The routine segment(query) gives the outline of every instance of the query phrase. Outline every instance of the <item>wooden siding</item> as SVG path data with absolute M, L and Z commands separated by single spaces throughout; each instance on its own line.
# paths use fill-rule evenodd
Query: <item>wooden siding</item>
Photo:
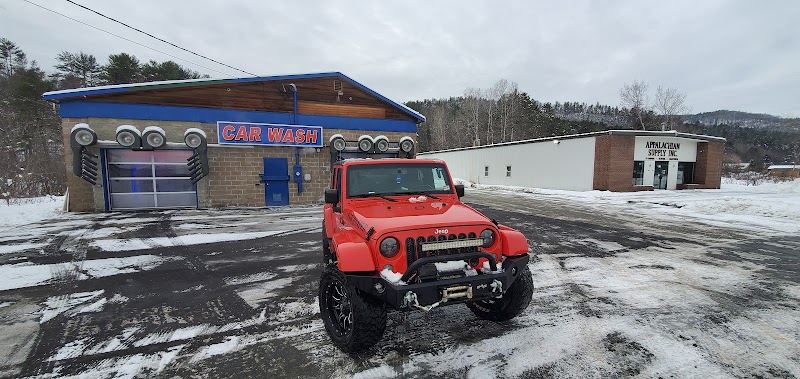
M 256 111 L 293 112 L 293 99 L 289 84 L 293 83 L 297 86 L 298 112 L 305 114 L 408 120 L 415 120 L 413 117 L 342 79 L 337 77 L 298 79 L 282 81 L 270 81 L 188 86 L 165 87 L 159 88 L 118 93 L 91 95 L 86 100 L 95 101 L 227 109 Z M 334 89 L 334 81 L 340 81 L 342 85 L 342 96 Z

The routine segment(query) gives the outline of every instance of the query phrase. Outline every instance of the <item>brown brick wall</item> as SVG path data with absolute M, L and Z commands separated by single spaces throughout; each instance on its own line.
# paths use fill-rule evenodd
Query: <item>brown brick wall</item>
M 719 189 L 721 184 L 722 161 L 724 152 L 725 142 L 709 141 L 707 142 L 698 142 L 697 147 L 697 155 L 695 169 L 695 181 L 702 186 L 700 188 Z
M 593 184 L 595 190 L 624 191 L 634 191 L 638 189 L 633 187 L 632 183 L 633 163 L 635 140 L 634 136 L 605 135 L 595 137 L 595 170 Z
M 250 206 L 265 206 L 265 190 L 259 176 L 263 171 L 263 157 L 282 157 L 287 158 L 289 174 L 295 164 L 295 147 L 237 146 L 209 146 L 209 175 L 198 183 L 198 196 L 201 207 Z M 117 126 L 125 124 L 136 126 L 140 131 L 151 124 L 165 129 L 169 143 L 183 143 L 183 132 L 190 127 L 200 128 L 206 132 L 210 144 L 217 144 L 216 125 L 196 122 L 156 121 L 102 118 L 77 119 L 66 118 L 61 121 L 66 149 L 65 166 L 68 176 L 68 185 L 70 193 L 69 211 L 104 211 L 103 190 L 99 183 L 94 188 L 71 173 L 72 155 L 69 147 L 69 132 L 74 125 L 85 121 L 98 135 L 99 140 L 114 141 Z M 360 131 L 329 129 L 324 129 L 322 139 L 325 146 L 318 152 L 308 153 L 301 151 L 300 160 L 304 175 L 311 174 L 311 181 L 303 183 L 303 193 L 297 194 L 297 184 L 293 181 L 289 182 L 290 204 L 307 204 L 321 202 L 324 192 L 330 181 L 330 155 L 326 143 L 332 134 L 342 134 L 348 140 L 354 140 L 365 133 L 372 136 L 385 135 L 392 141 L 398 141 L 403 136 L 407 135 L 416 138 L 414 133 Z M 89 149 L 95 154 L 99 154 L 99 148 L 96 146 Z
M 70 133 L 75 124 L 88 122 L 82 118 L 62 118 L 62 132 L 65 149 L 65 162 L 64 166 L 67 176 L 67 183 L 69 194 L 68 211 L 95 211 L 93 186 L 87 182 L 72 174 L 72 163 L 73 155 L 70 146 Z M 88 148 L 91 153 L 98 154 L 99 150 L 96 146 Z
M 608 174 L 609 146 L 611 142 L 610 136 L 597 136 L 595 139 L 595 157 L 594 166 L 593 189 L 598 190 L 608 190 Z

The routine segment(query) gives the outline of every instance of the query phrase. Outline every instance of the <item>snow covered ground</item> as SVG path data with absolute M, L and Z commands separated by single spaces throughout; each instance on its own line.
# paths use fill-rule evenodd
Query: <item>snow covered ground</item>
M 2 210 L 4 227 L 0 228 L 0 376 L 35 378 L 232 377 L 386 378 L 393 377 L 549 378 L 622 377 L 800 377 L 800 181 L 751 187 L 724 182 L 722 190 L 660 191 L 642 193 L 572 192 L 503 187 L 470 187 L 464 200 L 490 217 L 524 232 L 535 255 L 530 264 L 536 288 L 531 306 L 520 316 L 504 325 L 480 320 L 459 304 L 427 312 L 391 313 L 386 335 L 371 354 L 350 357 L 333 347 L 323 328 L 316 299 L 321 259 L 319 236 L 322 218 L 320 207 L 87 214 L 60 213 L 60 203 Z
M 4 201 L 0 201 L 0 231 L 7 230 L 22 225 L 38 222 L 42 220 L 57 217 L 63 212 L 64 200 L 64 196 L 49 196 L 39 198 L 15 200 L 16 204 L 8 204 Z
M 498 186 L 475 184 L 461 180 L 456 180 L 468 187 L 480 189 L 521 194 L 533 200 L 558 200 L 581 205 L 587 208 L 629 210 L 633 208 L 644 217 L 673 220 L 677 218 L 712 223 L 726 224 L 762 232 L 794 233 L 800 231 L 800 180 L 774 183 L 769 182 L 754 186 L 747 185 L 741 181 L 724 180 L 720 189 L 703 190 L 623 192 L 595 191 L 580 192 L 505 186 Z

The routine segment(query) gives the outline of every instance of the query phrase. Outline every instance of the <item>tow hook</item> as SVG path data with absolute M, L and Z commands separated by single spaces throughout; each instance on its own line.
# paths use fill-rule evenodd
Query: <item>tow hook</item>
M 412 291 L 408 291 L 404 297 L 404 306 L 409 307 L 413 307 L 420 310 L 427 312 L 436 307 L 440 304 L 440 301 L 427 306 L 421 306 L 418 301 L 417 294 Z
M 499 297 L 501 297 L 503 293 L 503 287 L 502 282 L 498 281 L 500 280 L 495 279 L 490 285 L 491 289 L 491 292 Z

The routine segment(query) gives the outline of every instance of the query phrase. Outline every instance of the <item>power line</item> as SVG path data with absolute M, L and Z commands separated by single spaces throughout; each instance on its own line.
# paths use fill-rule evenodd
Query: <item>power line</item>
M 253 76 L 258 76 L 254 74 L 243 70 L 242 70 L 197 53 L 177 45 L 139 29 L 113 18 L 105 15 L 99 12 L 85 6 L 77 3 L 71 0 L 65 0 L 72 4 L 94 13 L 109 20 L 113 21 L 134 30 L 153 38 L 162 42 L 170 45 L 179 49 L 224 66 Z
M 227 76 L 227 74 L 218 70 L 201 65 L 173 55 L 168 53 L 151 47 L 105 30 L 94 26 L 82 21 L 73 18 L 53 10 L 32 2 L 28 0 L 22 0 L 28 3 L 51 12 L 59 15 L 76 22 L 111 35 L 143 47 L 152 50 L 170 57 L 193 65 L 199 67 Z

